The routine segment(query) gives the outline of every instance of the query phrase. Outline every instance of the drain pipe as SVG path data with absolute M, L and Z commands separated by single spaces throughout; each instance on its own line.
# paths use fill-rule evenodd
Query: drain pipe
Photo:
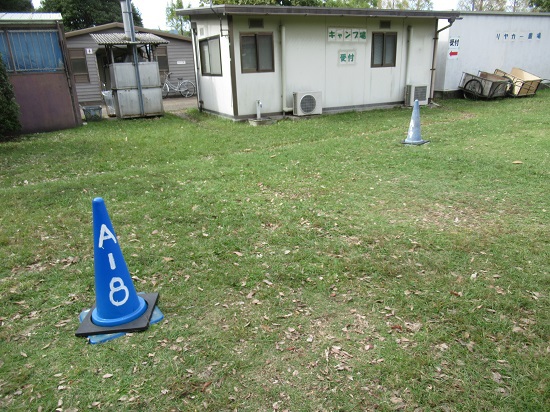
M 192 43 L 195 74 L 196 88 L 196 92 L 197 100 L 199 111 L 203 112 L 202 111 L 202 107 L 203 103 L 201 99 L 201 88 L 199 76 L 199 67 L 198 52 L 199 54 L 197 43 L 198 39 L 197 38 L 197 26 L 196 22 L 191 22 L 191 31 Z
M 406 52 L 407 54 L 405 64 L 405 88 L 409 83 L 409 70 L 411 51 L 411 45 L 412 41 L 413 29 L 411 25 L 408 25 L 406 29 L 407 37 Z
M 220 36 L 225 37 L 223 34 L 223 31 L 222 18 L 218 12 L 213 8 L 213 4 L 212 0 L 210 0 L 209 9 L 218 17 L 220 26 Z M 228 33 L 226 36 L 227 36 L 230 34 Z
M 257 120 L 261 120 L 261 113 L 262 103 L 260 99 L 256 100 L 256 118 Z
M 433 49 L 432 64 L 431 70 L 430 91 L 430 97 L 429 102 L 431 103 L 433 101 L 434 93 L 436 62 L 437 46 L 439 38 L 439 33 L 451 27 L 455 21 L 457 19 L 453 17 L 448 19 L 448 25 L 438 30 L 438 21 L 436 18 L 435 29 L 435 33 Z
M 282 115 L 284 116 L 286 112 L 294 111 L 292 107 L 286 107 L 286 29 L 284 25 L 280 25 L 281 47 L 281 72 L 282 94 Z

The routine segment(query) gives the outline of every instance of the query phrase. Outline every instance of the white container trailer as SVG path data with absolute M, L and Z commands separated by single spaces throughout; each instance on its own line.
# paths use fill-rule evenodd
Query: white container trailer
M 427 104 L 431 95 L 435 41 L 438 19 L 453 20 L 459 16 L 458 12 L 333 8 L 315 7 L 253 6 L 226 5 L 178 10 L 178 14 L 190 16 L 197 72 L 199 106 L 206 111 L 236 119 L 256 117 L 260 101 L 263 114 L 267 116 L 289 113 L 299 116 L 341 111 L 360 110 L 375 107 L 412 104 L 417 97 L 421 104 Z

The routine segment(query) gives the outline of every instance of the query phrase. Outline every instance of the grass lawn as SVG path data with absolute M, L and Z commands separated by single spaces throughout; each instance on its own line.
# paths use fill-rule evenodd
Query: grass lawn
M 0 146 L 0 409 L 14 411 L 94 410 L 169 411 L 541 411 L 550 409 L 550 323 L 548 306 L 550 247 L 550 91 L 539 91 L 535 97 L 486 101 L 444 100 L 439 108 L 421 108 L 422 137 L 432 143 L 415 147 L 400 145 L 407 133 L 412 110 L 403 108 L 323 116 L 258 128 L 190 111 L 186 116 L 90 123 L 78 129 L 28 136 Z M 159 305 L 166 319 L 144 331 L 97 346 L 74 336 L 80 312 L 95 303 L 91 200 L 103 196 L 137 291 L 160 292 Z

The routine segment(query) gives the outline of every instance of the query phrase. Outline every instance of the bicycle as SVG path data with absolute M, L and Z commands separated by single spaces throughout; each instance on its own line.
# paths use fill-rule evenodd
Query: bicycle
M 165 79 L 162 88 L 162 96 L 163 98 L 167 97 L 171 90 L 172 91 L 178 92 L 184 97 L 191 97 L 195 94 L 196 90 L 194 83 L 188 80 L 183 80 L 182 78 L 178 78 L 178 83 L 174 84 L 168 79 L 172 73 L 170 72 L 165 75 Z

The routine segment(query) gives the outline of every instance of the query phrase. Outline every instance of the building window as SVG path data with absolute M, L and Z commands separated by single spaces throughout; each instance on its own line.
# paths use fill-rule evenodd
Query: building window
M 87 63 L 85 54 L 84 49 L 69 49 L 69 57 L 73 73 L 75 79 L 75 83 L 88 83 L 90 82 Z
M 13 72 L 55 72 L 64 70 L 64 63 L 57 31 L 49 30 L 39 30 L 35 31 L 25 30 L 8 30 L 0 35 L 0 52 L 8 71 Z
M 222 75 L 221 57 L 220 42 L 220 38 L 221 37 L 217 36 L 212 38 L 200 40 L 199 43 L 200 55 L 201 71 L 203 75 Z
M 372 52 L 371 67 L 395 67 L 396 61 L 397 33 L 373 33 L 372 46 Z
M 168 58 L 167 50 L 167 46 L 158 46 L 155 51 L 159 68 L 159 71 L 161 75 L 162 76 L 166 75 L 169 71 Z
M 253 33 L 251 34 L 241 34 L 240 38 L 241 50 L 241 67 L 243 73 L 266 72 L 274 72 L 274 66 L 273 35 L 270 33 L 266 34 L 260 33 Z

